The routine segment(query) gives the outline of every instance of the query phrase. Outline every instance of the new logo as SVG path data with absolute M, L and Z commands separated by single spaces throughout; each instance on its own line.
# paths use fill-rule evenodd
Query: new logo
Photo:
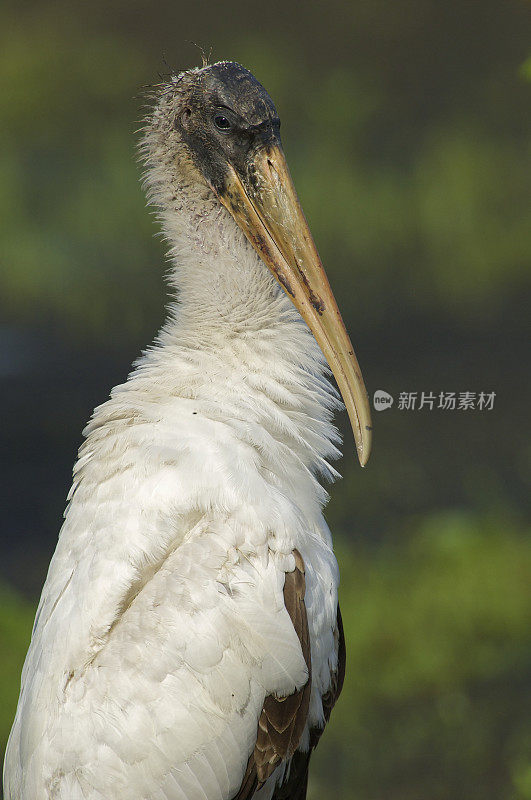
M 393 404 L 393 397 L 385 391 L 381 390 L 375 390 L 373 397 L 373 403 L 374 409 L 378 411 L 382 411 L 390 408 Z

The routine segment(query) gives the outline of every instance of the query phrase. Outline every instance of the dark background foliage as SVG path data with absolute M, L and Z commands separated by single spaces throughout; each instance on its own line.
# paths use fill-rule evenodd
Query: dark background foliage
M 273 96 L 282 119 L 284 144 L 297 188 L 357 350 L 369 390 L 385 389 L 395 397 L 393 409 L 375 415 L 375 449 L 367 470 L 358 469 L 344 415 L 338 420 L 345 434 L 344 480 L 333 486 L 327 516 L 335 536 L 342 573 L 341 600 L 347 629 L 349 670 L 344 694 L 315 759 L 309 796 L 357 800 L 524 800 L 531 797 L 531 544 L 525 503 L 531 460 L 529 433 L 529 267 L 531 255 L 530 149 L 531 8 L 523 1 L 370 0 L 264 4 L 133 0 L 109 2 L 9 0 L 0 7 L 0 350 L 3 523 L 0 557 L 0 738 L 5 744 L 15 707 L 19 677 L 35 607 L 57 536 L 81 429 L 93 409 L 127 373 L 131 362 L 154 335 L 163 320 L 165 253 L 139 186 L 135 133 L 143 113 L 140 86 L 159 81 L 156 73 L 200 64 L 199 44 L 212 59 L 238 59 L 256 74 Z M 493 411 L 398 410 L 397 399 L 401 391 L 496 391 Z

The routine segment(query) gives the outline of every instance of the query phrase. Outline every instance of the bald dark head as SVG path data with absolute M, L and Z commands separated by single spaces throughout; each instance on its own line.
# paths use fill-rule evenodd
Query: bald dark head
M 274 120 L 278 122 L 278 116 L 272 100 L 264 88 L 249 71 L 237 63 L 225 61 L 204 68 L 197 73 L 197 79 L 203 93 L 209 96 L 218 106 L 230 109 L 249 125 L 259 125 Z
M 174 125 L 204 176 L 217 191 L 222 191 L 228 164 L 232 165 L 242 177 L 249 179 L 249 167 L 257 151 L 261 148 L 280 143 L 279 133 L 280 123 L 274 104 L 265 89 L 248 70 L 235 62 L 224 61 L 202 68 L 183 73 L 173 83 L 177 100 Z

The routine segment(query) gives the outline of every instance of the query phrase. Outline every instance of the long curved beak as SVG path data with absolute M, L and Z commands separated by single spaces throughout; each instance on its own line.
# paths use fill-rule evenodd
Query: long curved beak
M 353 430 L 360 464 L 364 467 L 370 455 L 372 430 L 369 403 L 360 368 L 296 193 L 282 149 L 278 143 L 263 148 L 254 156 L 250 172 L 252 179 L 243 181 L 230 164 L 224 191 L 217 194 L 220 200 L 232 215 L 262 259 L 272 272 L 310 328 L 333 373 L 347 409 Z

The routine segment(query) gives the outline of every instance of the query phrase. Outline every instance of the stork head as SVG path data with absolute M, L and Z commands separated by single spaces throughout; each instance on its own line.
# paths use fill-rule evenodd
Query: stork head
M 152 129 L 157 129 L 158 151 L 187 172 L 187 179 L 202 182 L 228 211 L 305 320 L 322 350 L 335 377 L 350 417 L 360 462 L 364 466 L 368 460 L 371 444 L 371 421 L 367 395 L 358 363 L 294 188 L 283 152 L 280 137 L 280 121 L 273 102 L 263 87 L 248 70 L 233 61 L 219 63 L 181 73 L 162 88 L 151 121 Z M 152 155 L 148 154 L 148 166 L 156 168 Z

